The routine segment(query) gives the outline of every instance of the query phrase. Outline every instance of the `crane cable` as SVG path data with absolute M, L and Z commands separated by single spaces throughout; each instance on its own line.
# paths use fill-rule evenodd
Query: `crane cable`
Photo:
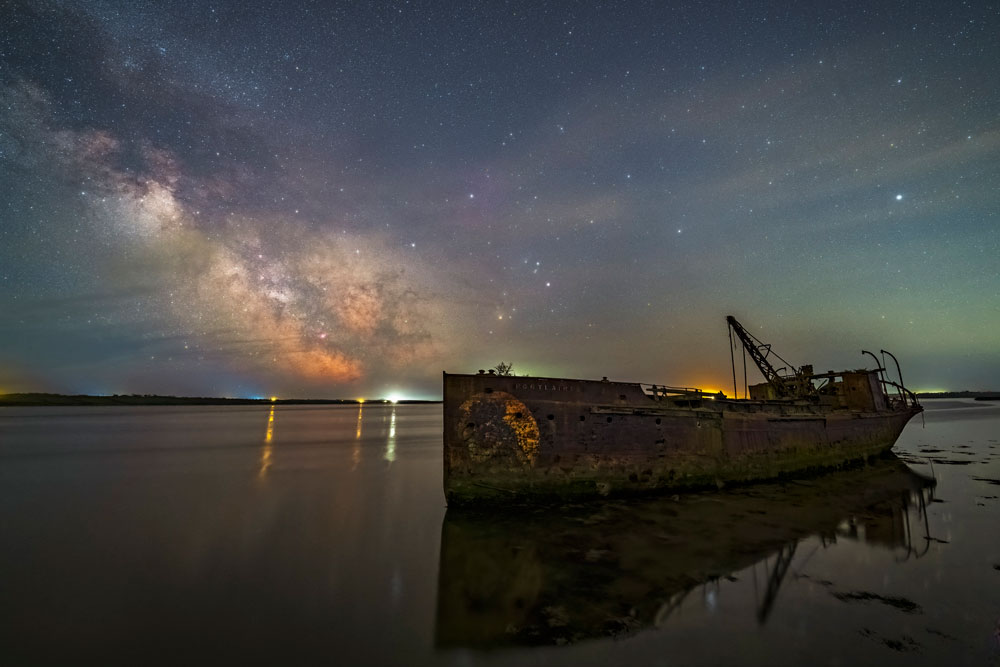
M 734 347 L 733 334 L 733 330 L 731 324 L 728 328 L 730 345 L 731 359 L 731 363 L 734 387 L 734 399 L 738 398 L 738 390 L 736 381 L 735 368 Z

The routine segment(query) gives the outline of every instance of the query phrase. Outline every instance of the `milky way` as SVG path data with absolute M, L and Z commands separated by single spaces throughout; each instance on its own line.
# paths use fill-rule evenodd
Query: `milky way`
M 441 370 L 472 371 L 509 360 L 519 372 L 725 387 L 730 370 L 724 315 L 733 314 L 792 361 L 830 368 L 861 366 L 861 347 L 894 350 L 916 389 L 987 389 L 1000 387 L 1000 220 L 1000 91 L 995 84 L 1000 13 L 987 5 L 830 7 L 795 4 L 725 8 L 628 2 L 574 8 L 565 3 L 499 3 L 445 8 L 435 3 L 275 5 L 252 3 L 13 2 L 5 4 L 0 46 L 0 391 L 316 396 L 438 395 Z

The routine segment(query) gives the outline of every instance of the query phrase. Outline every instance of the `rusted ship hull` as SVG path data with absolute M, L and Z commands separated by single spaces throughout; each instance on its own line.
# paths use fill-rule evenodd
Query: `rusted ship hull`
M 444 488 L 449 505 L 476 502 L 530 502 L 542 499 L 571 499 L 611 495 L 632 495 L 769 479 L 811 469 L 834 468 L 890 450 L 909 419 L 922 410 L 918 404 L 892 400 L 882 392 L 876 372 L 850 372 L 828 396 L 808 401 L 735 400 L 708 396 L 694 389 L 667 394 L 637 383 L 520 377 L 482 373 L 475 375 L 444 374 Z

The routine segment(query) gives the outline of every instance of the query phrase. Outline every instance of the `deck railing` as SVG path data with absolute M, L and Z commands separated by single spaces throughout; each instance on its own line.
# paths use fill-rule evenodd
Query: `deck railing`
M 700 398 L 704 396 L 709 396 L 713 394 L 705 392 L 698 388 L 688 387 L 675 387 L 664 385 L 643 383 L 638 384 L 646 395 L 656 398 L 663 398 L 669 396 L 687 396 Z

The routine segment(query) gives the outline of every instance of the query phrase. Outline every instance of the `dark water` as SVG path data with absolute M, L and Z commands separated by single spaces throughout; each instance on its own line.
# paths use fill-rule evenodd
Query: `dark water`
M 610 503 L 491 515 L 445 510 L 441 488 L 441 406 L 116 408 L 7 408 L 0 411 L 0 664 L 199 662 L 492 665 L 719 664 L 1000 664 L 1000 404 L 928 400 L 925 427 L 919 417 L 908 426 L 895 450 L 901 459 L 819 478 L 638 503 Z

